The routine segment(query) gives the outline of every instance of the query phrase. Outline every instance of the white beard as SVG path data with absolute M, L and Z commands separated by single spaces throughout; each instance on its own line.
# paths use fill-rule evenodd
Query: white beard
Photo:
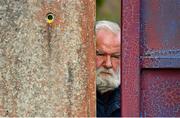
M 100 67 L 102 68 L 97 69 L 96 76 L 96 85 L 97 89 L 100 93 L 104 93 L 108 91 L 114 90 L 114 89 L 119 87 L 120 83 L 120 68 L 116 71 L 118 72 L 114 72 L 113 69 L 105 69 L 104 67 Z M 103 76 L 101 72 L 106 72 L 111 73 L 106 75 L 108 76 Z

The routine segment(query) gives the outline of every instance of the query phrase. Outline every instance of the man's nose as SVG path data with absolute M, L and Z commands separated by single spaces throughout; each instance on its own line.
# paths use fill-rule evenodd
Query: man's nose
M 105 62 L 105 68 L 109 68 L 107 69 L 112 68 L 111 56 L 107 56 Z

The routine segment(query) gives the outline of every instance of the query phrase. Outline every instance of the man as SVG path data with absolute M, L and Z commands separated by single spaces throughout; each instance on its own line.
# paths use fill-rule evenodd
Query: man
M 119 117 L 120 115 L 120 42 L 121 44 L 120 37 L 120 27 L 115 23 L 108 21 L 98 21 L 96 24 L 96 79 L 97 99 L 97 117 Z

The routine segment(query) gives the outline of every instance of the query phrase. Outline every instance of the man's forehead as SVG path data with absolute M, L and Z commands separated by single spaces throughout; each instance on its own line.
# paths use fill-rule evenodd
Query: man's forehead
M 120 47 L 121 44 L 119 43 L 121 43 L 119 38 L 115 35 L 111 34 L 107 34 L 102 33 L 98 34 L 98 36 L 96 38 L 97 42 L 97 46 L 105 46 L 111 48 L 112 47 L 116 47 L 116 48 Z
M 99 30 L 96 34 L 96 39 L 98 40 L 102 40 L 103 41 L 104 39 L 104 42 L 115 42 L 120 43 L 121 42 L 120 37 L 121 39 L 120 35 L 120 31 L 119 33 L 115 33 L 110 30 L 106 29 L 103 29 Z

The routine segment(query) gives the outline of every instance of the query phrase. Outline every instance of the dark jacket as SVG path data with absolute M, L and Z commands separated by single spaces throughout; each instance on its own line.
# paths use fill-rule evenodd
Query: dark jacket
M 99 93 L 100 92 L 96 92 L 97 96 L 97 100 L 96 103 L 97 101 L 96 105 L 97 105 L 96 109 L 97 113 L 97 117 L 120 117 L 121 113 L 120 104 L 120 87 L 112 91 L 107 92 L 103 94 Z

